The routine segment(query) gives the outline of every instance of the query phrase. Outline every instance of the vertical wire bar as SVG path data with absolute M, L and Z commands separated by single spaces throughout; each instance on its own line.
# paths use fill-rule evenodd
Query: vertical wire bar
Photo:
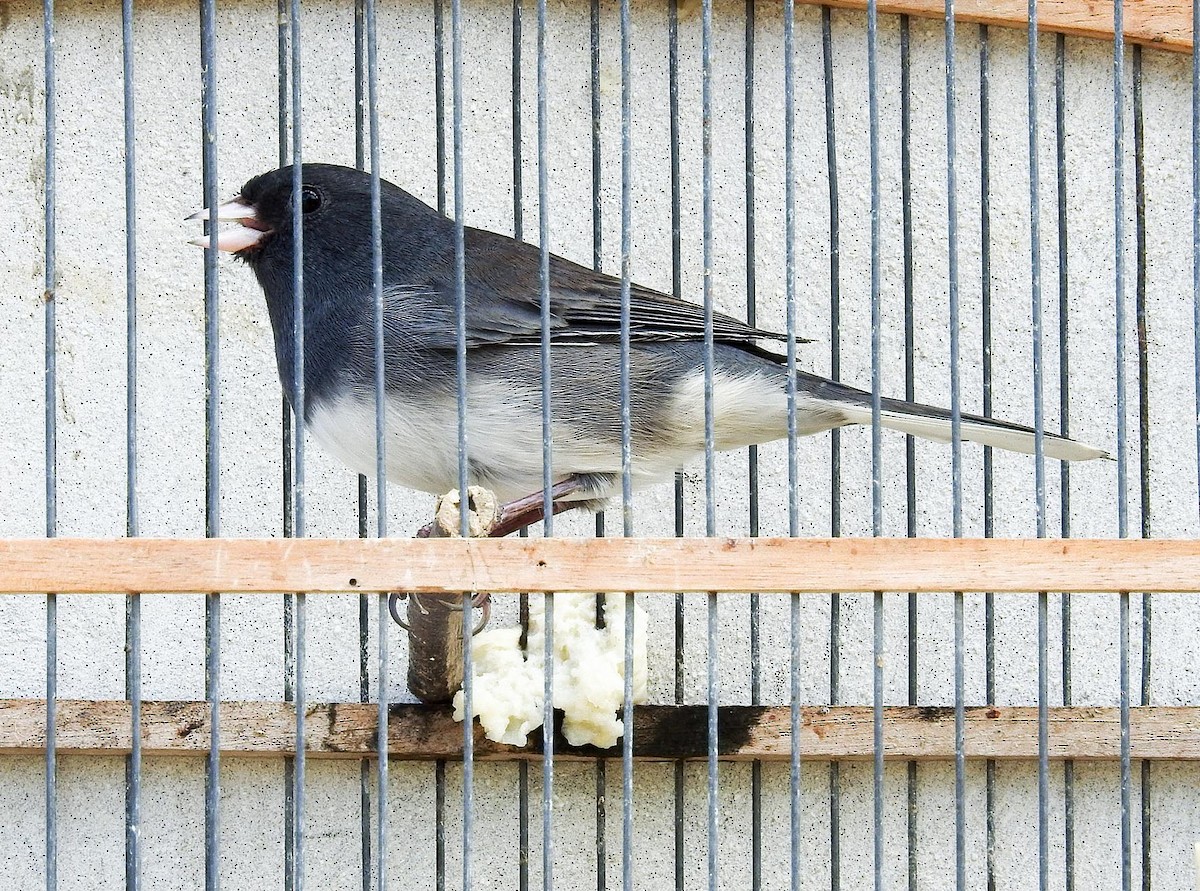
M 670 108 L 669 122 L 670 126 L 672 217 L 672 295 L 682 300 L 682 209 L 679 82 L 678 73 L 678 31 L 679 5 L 677 0 L 668 1 Z M 675 762 L 674 781 L 675 860 L 675 888 L 680 891 L 685 887 L 684 855 L 686 830 L 685 813 L 685 761 Z M 675 700 L 677 704 L 683 703 L 685 686 L 685 598 L 683 594 L 675 594 L 675 627 Z M 684 488 L 685 478 L 682 470 L 677 470 L 674 482 L 674 537 L 683 537 L 685 533 Z
M 374 357 L 376 490 L 377 537 L 385 537 L 388 533 L 386 410 L 386 358 L 384 350 L 382 226 L 378 105 L 378 69 L 375 0 L 366 0 L 368 120 L 371 181 L 372 266 Z M 381 646 L 384 634 L 380 626 Z
M 831 12 L 829 7 L 822 6 L 822 44 L 827 166 L 830 222 L 830 376 L 835 380 L 840 379 L 840 250 L 839 195 L 836 144 L 836 127 L 832 54 Z M 830 767 L 830 881 L 833 891 L 840 889 L 840 764 L 832 760 Z M 836 427 L 831 433 L 830 480 L 831 536 L 839 537 L 841 533 L 841 465 L 840 432 Z M 830 622 L 830 705 L 837 705 L 840 700 L 840 594 L 831 594 Z
M 871 354 L 872 376 L 871 394 L 872 412 L 871 447 L 872 479 L 872 534 L 877 537 L 883 534 L 881 410 L 882 363 L 881 358 L 881 285 L 880 169 L 878 80 L 878 21 L 877 0 L 867 0 L 867 35 L 870 181 L 871 205 Z M 883 592 L 875 591 L 873 599 L 873 783 L 874 788 L 873 841 L 874 883 L 875 891 L 883 891 L 884 828 L 883 823 L 883 660 L 884 638 Z
M 672 258 L 672 294 L 677 298 L 682 298 L 681 172 L 680 157 L 680 128 L 678 64 L 679 60 L 678 24 L 679 18 L 678 0 L 668 0 L 669 151 L 670 155 Z M 685 761 L 679 760 L 673 764 L 674 806 L 674 891 L 685 891 Z M 674 700 L 677 705 L 684 702 L 684 674 L 685 597 L 677 593 L 674 598 Z M 674 499 L 674 533 L 677 538 L 684 536 L 683 481 L 682 472 L 675 474 Z
M 963 535 L 963 492 L 960 365 L 961 353 L 959 281 L 957 178 L 957 119 L 954 0 L 945 0 L 945 92 L 947 179 L 947 232 L 951 413 L 952 476 L 952 530 L 955 539 Z M 965 637 L 964 596 L 962 590 L 953 593 L 954 607 L 955 768 L 955 864 L 956 888 L 960 891 L 966 889 L 966 800 L 965 731 L 965 686 L 964 667 Z
M 1121 538 L 1128 537 L 1127 386 L 1125 364 L 1126 326 L 1125 288 L 1124 131 L 1124 67 L 1123 0 L 1114 0 L 1113 13 L 1114 18 L 1113 71 L 1114 239 L 1117 433 L 1118 533 Z M 1132 884 L 1132 832 L 1131 813 L 1132 779 L 1130 743 L 1130 707 L 1129 644 L 1130 592 L 1124 591 L 1119 594 L 1120 742 L 1121 888 L 1130 891 Z
M 446 875 L 445 838 L 446 773 L 446 760 L 437 760 L 435 764 L 435 888 L 439 891 L 444 891 Z
M 511 75 L 512 167 L 513 201 L 513 236 L 520 242 L 524 237 L 522 94 L 522 65 L 523 9 L 522 0 L 513 0 L 512 7 Z M 518 765 L 518 891 L 529 891 L 529 764 L 522 759 Z M 529 606 L 528 594 L 522 592 L 520 599 L 521 650 L 525 649 L 527 641 Z M 439 890 L 444 887 L 444 865 L 438 868 Z M 444 122 L 439 112 L 438 123 L 439 139 L 443 139 Z M 444 168 L 438 167 L 439 183 L 444 179 Z M 523 528 L 518 532 L 523 537 L 528 536 L 528 528 Z M 438 57 L 438 71 L 442 66 L 439 42 Z M 444 840 L 439 846 L 444 860 Z M 439 835 L 439 839 L 444 839 L 444 832 Z M 439 88 L 439 109 L 441 100 Z
M 302 891 L 304 884 L 304 822 L 305 746 L 305 720 L 306 698 L 304 679 L 306 619 L 305 593 L 296 593 L 295 603 L 296 671 L 294 706 L 295 710 L 295 727 L 294 731 L 296 752 L 293 775 L 293 848 L 294 852 L 293 865 L 294 872 L 292 886 L 297 891 Z M 297 434 L 302 433 L 302 426 L 297 424 Z
M 467 395 L 467 323 L 465 257 L 465 198 L 463 136 L 463 30 L 461 0 L 451 0 L 452 60 L 451 69 L 456 302 L 457 456 L 460 503 L 460 536 L 469 537 Z M 469 891 L 473 886 L 474 778 L 473 698 L 472 592 L 465 592 L 462 601 L 464 696 L 462 800 L 463 816 L 462 843 L 462 891 Z M 552 615 L 547 610 L 547 623 L 552 622 Z M 552 728 L 546 728 L 547 737 L 552 736 Z
M 1038 82 L 1037 73 L 1037 0 L 1028 0 L 1027 75 L 1027 109 L 1029 132 L 1031 271 L 1035 450 L 1035 476 L 1038 537 L 1046 537 L 1046 506 L 1044 446 L 1041 274 L 1040 205 L 1039 123 L 1037 109 Z
M 383 332 L 383 269 L 378 100 L 377 16 L 375 0 L 364 0 L 367 71 L 367 123 L 369 148 L 372 258 L 374 392 L 375 398 L 376 521 L 378 538 L 386 537 L 388 524 L 385 421 L 386 417 L 385 386 L 385 362 Z M 377 710 L 376 746 L 376 807 L 375 843 L 373 852 L 375 887 L 378 891 L 387 891 L 386 848 L 388 825 L 388 631 L 390 624 L 386 593 L 378 593 L 376 600 L 377 658 L 376 662 Z
M 1192 176 L 1193 268 L 1193 312 L 1194 396 L 1196 407 L 1196 451 L 1198 474 L 1200 474 L 1200 54 L 1192 53 Z M 1200 4 L 1193 3 L 1192 14 L 1192 26 L 1193 48 L 1200 42 Z M 1197 507 L 1200 514 L 1200 476 L 1197 477 Z
M 905 372 L 905 399 L 910 402 L 915 401 L 915 323 L 913 257 L 913 232 L 911 170 L 911 88 L 910 21 L 908 15 L 900 15 L 901 187 L 903 264 Z M 907 809 L 907 879 L 909 891 L 916 891 L 918 879 L 917 861 L 918 765 L 914 760 L 907 763 L 906 789 Z M 915 592 L 908 592 L 907 640 L 908 704 L 915 707 L 918 697 L 918 650 L 917 639 L 918 599 Z M 915 438 L 911 435 L 905 436 L 906 521 L 908 538 L 917 535 L 916 453 Z
M 293 294 L 293 450 L 294 458 L 292 479 L 293 531 L 296 538 L 305 536 L 305 449 L 304 424 L 306 403 L 303 223 L 302 116 L 300 18 L 300 0 L 291 0 L 289 14 L 290 36 L 292 140 L 292 190 L 291 201 L 293 256 L 292 284 Z M 293 843 L 293 867 L 292 888 L 296 891 L 304 891 L 304 844 L 305 726 L 306 694 L 304 677 L 306 622 L 306 595 L 296 591 L 294 599 L 294 679 L 293 683 L 295 752 L 293 766 L 292 819 Z
M 597 891 L 604 891 L 607 887 L 607 841 L 606 818 L 606 803 L 607 783 L 605 759 L 597 759 L 595 776 L 596 812 L 596 885 Z
M 447 173 L 445 110 L 444 17 L 444 0 L 433 0 L 434 33 L 433 37 L 434 61 L 435 143 L 436 200 L 438 212 L 446 216 L 446 185 Z M 435 891 L 444 891 L 446 884 L 446 831 L 445 811 L 446 789 L 446 760 L 438 759 L 435 763 L 434 774 L 435 796 Z M 527 884 L 527 834 L 526 845 L 525 880 Z M 522 814 L 527 816 L 527 799 Z
M 715 424 L 713 398 L 715 355 L 713 315 L 712 148 L 712 0 L 702 0 L 702 11 L 702 225 L 704 336 L 703 363 L 704 383 L 705 520 L 707 536 L 716 536 Z M 708 729 L 707 794 L 708 880 L 710 891 L 715 891 L 719 881 L 719 824 L 718 721 L 719 711 L 718 605 L 716 595 L 710 591 L 707 596 L 707 687 Z
M 593 268 L 600 271 L 602 263 L 602 223 L 601 124 L 600 67 L 600 0 L 590 0 L 590 18 L 589 22 L 590 44 L 590 80 L 592 161 L 592 221 L 593 243 Z M 596 517 L 604 518 L 601 511 Z
M 355 0 L 354 13 L 355 144 L 355 168 L 364 172 L 367 166 L 366 99 L 366 33 L 364 0 Z M 369 758 L 361 758 L 360 763 L 360 863 L 362 891 L 370 891 L 371 885 L 371 771 Z M 369 703 L 370 693 L 369 644 L 369 593 L 361 593 L 358 597 L 359 663 L 359 702 Z M 357 502 L 358 538 L 366 539 L 369 533 L 368 512 L 368 479 L 360 473 L 357 478 Z
M 1059 327 L 1059 390 L 1060 436 L 1070 436 L 1069 269 L 1069 245 L 1067 223 L 1067 187 L 1065 97 L 1065 37 L 1061 34 L 1056 36 L 1055 69 L 1056 148 Z M 1075 891 L 1075 800 L 1074 761 L 1067 758 L 1064 763 L 1064 891 Z M 1070 706 L 1073 702 L 1071 643 L 1071 595 L 1064 592 L 1061 596 L 1061 632 L 1063 705 Z M 1060 462 L 1060 502 L 1061 536 L 1068 539 L 1071 535 L 1070 462 Z
M 289 25 L 288 0 L 276 0 L 277 26 L 277 129 L 278 163 L 281 168 L 289 163 L 289 116 L 288 112 L 290 88 L 289 81 Z M 282 506 L 283 533 L 285 537 L 292 537 L 293 509 L 293 495 L 292 408 L 288 401 L 285 387 L 280 397 L 281 412 Z M 292 594 L 284 594 L 285 700 L 291 699 L 291 629 Z M 285 857 L 291 858 L 290 838 L 285 845 Z M 285 759 L 285 772 L 290 777 L 290 757 Z M 290 867 L 285 870 L 285 887 L 290 883 Z M 285 813 L 285 819 L 290 827 L 291 813 Z M 285 834 L 290 837 L 290 829 Z
M 988 25 L 979 25 L 980 158 L 981 260 L 981 305 L 982 399 L 984 416 L 990 416 L 992 409 L 992 359 L 990 205 L 990 149 L 989 46 Z M 995 831 L 996 761 L 988 758 L 985 767 L 985 842 L 987 891 L 995 891 Z M 984 592 L 985 622 L 985 696 L 989 706 L 995 703 L 994 593 Z M 994 534 L 993 450 L 985 446 L 983 450 L 983 485 L 984 535 L 991 538 Z
M 216 237 L 210 239 L 205 251 L 205 414 L 206 448 L 205 482 L 206 500 L 206 537 L 220 537 L 219 338 L 219 301 Z M 209 706 L 210 736 L 205 780 L 205 891 L 218 891 L 220 884 L 219 808 L 220 738 L 220 595 L 214 592 L 206 595 L 205 687 Z M 216 232 L 215 209 L 218 204 L 215 47 L 216 35 L 215 0 L 200 0 L 201 27 L 203 184 L 210 220 L 206 227 L 211 234 Z
M 712 273 L 713 252 L 712 215 L 712 17 L 711 0 L 702 0 L 702 226 L 703 275 L 702 282 L 704 317 L 705 489 L 706 536 L 716 535 L 716 513 L 715 433 L 713 399 L 714 369 L 714 344 Z M 710 601 L 710 608 L 715 610 L 715 601 Z
M 632 145 L 631 0 L 620 0 L 621 129 L 621 179 L 620 392 L 623 535 L 629 537 L 633 535 L 632 459 L 631 388 L 631 321 L 630 317 L 632 246 Z M 633 857 L 633 664 L 635 621 L 635 597 L 633 592 L 625 592 L 622 765 L 622 886 L 625 891 L 634 891 Z M 675 58 L 672 52 L 671 80 L 672 124 L 677 110 L 677 85 L 674 79 Z M 680 818 L 679 805 L 680 775 L 676 770 L 676 820 Z M 676 21 L 676 0 L 669 0 L 672 26 Z M 673 152 L 673 178 L 677 168 Z M 677 821 L 677 852 L 680 841 Z M 677 856 L 677 883 L 679 865 Z
M 840 248 L 839 193 L 836 140 L 836 109 L 834 93 L 831 12 L 829 6 L 821 6 L 821 22 L 826 149 L 829 213 L 830 330 L 830 378 L 840 380 Z M 840 764 L 831 760 L 829 768 L 830 846 L 830 891 L 840 891 Z M 830 434 L 830 483 L 831 537 L 839 537 L 841 533 L 841 465 L 840 432 L 836 427 Z M 830 596 L 830 676 L 829 699 L 831 706 L 840 703 L 840 595 L 833 592 Z
M 548 88 L 546 54 L 546 0 L 537 0 L 537 150 L 538 158 L 540 309 L 540 352 L 542 445 L 543 535 L 548 538 L 554 535 L 554 509 L 551 491 L 553 483 L 552 454 L 551 304 L 550 291 L 548 123 Z M 543 678 L 542 881 L 544 891 L 551 891 L 554 883 L 553 805 L 555 733 L 554 716 L 554 595 L 548 592 L 544 596 Z
M 138 334 L 137 328 L 136 173 L 133 27 L 133 0 L 122 0 L 122 63 L 125 169 L 126 314 L 126 536 L 135 538 L 139 533 L 139 516 L 137 490 L 137 366 Z M 141 599 L 139 593 L 130 593 L 126 599 L 126 639 L 125 694 L 131 709 L 131 750 L 126 763 L 126 891 L 141 891 L 141 776 L 142 770 Z
M 799 536 L 797 416 L 796 379 L 797 313 L 795 240 L 795 119 L 794 0 L 784 0 L 784 92 L 785 208 L 785 285 L 787 342 L 788 504 L 789 536 Z M 790 854 L 789 885 L 792 891 L 799 891 L 801 884 L 801 753 L 799 743 L 802 720 L 800 704 L 801 636 L 800 596 L 794 592 L 790 599 L 789 667 L 790 671 L 790 723 L 791 735 L 789 781 Z
M 280 168 L 288 164 L 290 152 L 289 121 L 290 74 L 289 67 L 289 0 L 277 0 L 277 141 Z M 292 537 L 294 533 L 294 502 L 292 409 L 285 386 L 281 392 L 282 516 L 284 537 Z M 286 755 L 283 760 L 284 828 L 284 891 L 293 891 L 295 853 L 294 846 L 294 758 Z M 283 701 L 293 702 L 295 662 L 294 639 L 294 592 L 283 593 Z
M 376 835 L 374 853 L 375 891 L 386 891 L 388 885 L 386 870 L 386 846 L 388 826 L 388 689 L 388 636 L 386 632 L 389 617 L 386 592 L 377 596 L 377 610 L 376 625 L 378 629 L 376 679 L 377 686 L 376 777 Z M 373 0 L 368 0 L 368 19 L 372 17 Z
M 1133 49 L 1134 156 L 1136 205 L 1136 305 L 1138 352 L 1140 533 L 1143 538 L 1151 538 L 1150 429 L 1150 387 L 1147 290 L 1147 248 L 1142 71 L 1142 49 L 1136 44 Z M 1151 761 L 1143 759 L 1140 766 L 1141 883 L 1144 891 L 1149 891 L 1151 884 Z M 1142 650 L 1139 703 L 1143 706 L 1150 706 L 1152 596 L 1144 592 L 1141 596 L 1142 610 Z
M 48 538 L 57 536 L 57 476 L 56 467 L 57 445 L 56 242 L 56 101 L 54 0 L 43 0 L 43 17 L 45 102 L 44 162 L 45 170 L 44 203 L 45 272 L 44 291 L 44 415 L 45 533 Z M 57 723 L 57 601 L 55 593 L 46 594 L 46 732 L 45 755 L 45 848 L 47 891 L 57 889 L 57 758 L 56 745 Z
M 447 168 L 445 122 L 444 21 L 444 0 L 434 0 L 434 94 L 435 100 L 436 144 L 437 206 L 440 214 L 446 215 L 446 172 Z
M 745 245 L 746 267 L 746 303 L 747 323 L 752 326 L 757 325 L 756 269 L 755 95 L 754 83 L 755 67 L 755 31 L 756 21 L 754 0 L 746 0 L 744 42 L 744 95 L 745 147 L 744 185 L 746 204 L 746 238 Z M 750 446 L 747 455 L 748 479 L 748 524 L 750 538 L 759 536 L 759 471 L 757 446 Z M 760 609 L 759 594 L 751 593 L 751 669 L 753 678 L 757 678 L 760 672 L 759 619 Z M 755 847 L 758 879 L 752 881 L 756 889 L 761 878 L 761 849 Z M 757 681 L 752 679 L 752 696 L 758 697 L 759 693 Z M 756 825 L 759 838 L 761 844 L 761 826 Z M 785 60 L 785 66 L 791 62 L 788 56 Z M 785 67 L 785 91 L 787 75 Z
M 1127 592 L 1120 592 L 1120 628 L 1119 643 L 1120 664 L 1121 751 L 1120 797 L 1121 807 L 1121 874 L 1123 891 L 1130 891 L 1132 884 L 1132 845 L 1131 806 L 1132 784 L 1128 722 L 1129 716 L 1130 685 L 1128 659 L 1129 651 L 1129 596 Z
M 602 269 L 602 207 L 600 68 L 600 0 L 590 0 L 590 80 L 592 156 L 592 204 L 593 268 L 598 271 Z M 607 761 L 599 757 L 595 763 L 596 803 L 596 891 L 604 891 L 607 887 L 607 815 L 606 804 L 607 782 Z M 596 603 L 597 627 L 604 627 L 604 614 L 605 596 L 598 593 Z M 595 533 L 597 537 L 605 536 L 605 516 L 603 511 L 597 511 Z
M 630 19 L 629 0 L 621 0 L 621 58 L 622 80 L 621 103 L 622 117 L 621 248 L 620 369 L 620 392 L 622 443 L 622 494 L 623 534 L 628 537 L 633 535 L 631 463 L 630 372 L 630 308 L 632 183 L 630 50 Z
M 746 0 L 744 11 L 744 115 L 745 130 L 744 158 L 746 289 L 747 324 L 756 325 L 756 251 L 754 78 L 755 70 L 755 0 Z M 756 760 L 751 763 L 751 890 L 759 891 L 762 881 L 762 763 Z M 759 593 L 754 592 L 749 595 L 751 705 L 759 705 L 761 698 L 761 639 L 760 630 L 761 606 Z M 759 471 L 757 446 L 751 445 L 747 452 L 748 492 L 748 533 L 751 538 L 759 535 Z M 785 92 L 788 65 L 791 58 L 785 58 Z
M 512 0 L 512 30 L 511 53 L 512 65 L 511 90 L 512 152 L 513 216 L 514 237 L 518 240 L 523 240 L 523 149 L 522 122 L 522 55 L 523 15 L 522 0 Z
M 544 891 L 552 891 L 554 882 L 553 805 L 555 732 L 553 699 L 554 631 L 554 595 L 547 592 L 544 596 L 543 695 L 543 742 L 542 845 L 542 883 Z M 547 518 L 551 512 L 551 508 L 547 507 Z M 539 0 L 543 5 L 546 0 Z
M 1027 62 L 1027 99 L 1030 196 L 1031 292 L 1035 452 L 1035 479 L 1037 514 L 1037 537 L 1046 537 L 1046 507 L 1044 441 L 1041 266 L 1040 246 L 1040 176 L 1037 101 L 1037 0 L 1028 0 Z M 1044 891 L 1049 889 L 1049 773 L 1048 750 L 1048 593 L 1038 592 L 1038 836 L 1039 887 Z

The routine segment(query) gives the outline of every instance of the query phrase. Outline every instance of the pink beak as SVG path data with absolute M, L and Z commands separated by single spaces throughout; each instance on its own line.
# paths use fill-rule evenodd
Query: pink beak
M 220 251 L 237 252 L 255 245 L 271 231 L 255 225 L 258 219 L 255 208 L 242 202 L 239 196 L 218 206 L 214 215 L 209 213 L 209 209 L 203 209 L 187 217 L 188 221 L 197 220 L 236 221 L 242 225 L 215 232 L 215 247 Z M 213 234 L 189 239 L 189 243 L 205 248 L 209 247 Z

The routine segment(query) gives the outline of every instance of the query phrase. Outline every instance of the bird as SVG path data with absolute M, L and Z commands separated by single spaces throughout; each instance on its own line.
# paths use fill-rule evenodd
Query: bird
M 392 482 L 434 494 L 458 487 L 456 222 L 386 180 L 380 179 L 386 477 Z M 373 476 L 376 470 L 375 319 L 371 174 L 339 165 L 307 162 L 301 166 L 300 222 L 302 226 L 304 422 L 316 441 L 357 473 Z M 501 502 L 526 504 L 535 520 L 543 502 L 541 252 L 537 246 L 484 229 L 464 228 L 467 471 L 469 484 L 491 490 Z M 549 257 L 550 400 L 554 512 L 576 506 L 597 510 L 622 489 L 621 280 L 552 253 Z M 634 489 L 663 482 L 705 451 L 705 314 L 702 306 L 635 284 L 628 285 L 630 473 Z M 210 233 L 191 242 L 229 252 L 249 265 L 264 293 L 283 391 L 295 408 L 293 169 L 287 166 L 252 177 L 232 200 L 187 218 L 210 220 Z M 712 420 L 715 449 L 728 450 L 784 438 L 789 428 L 787 337 L 716 312 L 712 313 Z M 872 395 L 861 389 L 798 369 L 795 373 L 795 426 L 801 436 L 872 421 Z M 953 437 L 950 410 L 883 396 L 878 421 L 885 428 L 945 443 Z M 961 439 L 1030 455 L 1035 452 L 1035 430 L 1008 421 L 961 413 Z M 1045 456 L 1065 461 L 1109 458 L 1103 449 L 1047 432 L 1041 437 Z M 223 220 L 238 225 L 217 230 Z

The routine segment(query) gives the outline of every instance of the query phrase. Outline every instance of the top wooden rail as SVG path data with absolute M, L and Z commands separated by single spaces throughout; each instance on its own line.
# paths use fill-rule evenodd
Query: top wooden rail
M 672 592 L 867 592 L 877 590 L 911 592 L 980 591 L 1007 592 L 1195 592 L 1200 590 L 1200 540 L 919 539 L 871 538 L 807 539 L 528 539 L 109 539 L 0 539 L 0 593 L 226 592 L 231 593 L 408 591 L 417 593 L 619 591 Z
M 1177 52 L 1193 52 L 1192 4 L 1183 0 L 1125 0 L 1123 5 L 1125 42 Z M 1110 0 L 1037 0 L 1038 31 L 1087 37 L 1113 41 L 1114 3 Z M 1028 24 L 1028 0 L 954 0 L 955 21 L 1025 29 Z M 944 18 L 945 0 L 877 0 L 879 13 L 906 14 L 919 17 Z M 858 10 L 867 9 L 867 0 L 833 0 L 825 2 L 798 0 L 802 3 Z
M 1124 34 L 1126 42 L 1176 52 L 1191 53 L 1193 48 L 1192 23 L 1192 4 L 1183 0 L 1124 0 Z M 1037 9 L 1039 31 L 1113 41 L 1113 0 L 1038 0 Z M 1027 0 L 955 0 L 955 21 L 1025 29 L 1028 23 Z M 906 14 L 918 17 L 944 18 L 944 0 L 878 0 L 878 11 L 887 14 Z M 867 8 L 867 0 L 798 0 L 806 5 L 821 5 L 862 11 Z

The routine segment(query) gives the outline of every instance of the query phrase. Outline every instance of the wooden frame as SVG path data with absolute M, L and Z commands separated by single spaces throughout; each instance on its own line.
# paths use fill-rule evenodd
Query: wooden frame
M 441 539 L 102 540 L 70 539 L 0 540 L 0 590 L 14 594 L 180 592 L 275 593 L 289 591 L 357 593 L 398 590 L 435 593 L 492 591 L 801 592 L 944 591 L 1194 592 L 1200 585 L 1200 540 L 794 539 Z M 288 702 L 223 702 L 221 749 L 231 755 L 280 757 L 294 751 L 295 714 Z M 873 756 L 873 710 L 868 706 L 802 706 L 800 751 L 806 759 L 864 760 Z M 58 700 L 57 752 L 119 755 L 130 748 L 129 701 Z M 791 750 L 791 709 L 786 706 L 721 706 L 719 740 L 723 760 L 788 760 Z M 635 756 L 643 760 L 693 759 L 706 756 L 707 706 L 639 706 L 635 712 Z M 308 706 L 306 751 L 314 757 L 359 758 L 373 755 L 378 706 L 371 703 L 323 703 Z M 970 758 L 1027 759 L 1037 757 L 1037 707 L 968 707 L 965 750 Z M 954 758 L 954 709 L 891 706 L 884 709 L 885 758 L 937 760 Z M 390 710 L 389 754 L 401 759 L 461 758 L 462 731 L 445 706 L 400 705 Z M 1139 759 L 1200 759 L 1200 706 L 1131 709 L 1132 756 Z M 1050 758 L 1103 759 L 1120 757 L 1120 724 L 1118 708 L 1050 708 Z M 207 702 L 145 702 L 142 715 L 144 752 L 157 755 L 201 754 L 209 747 Z M 0 755 L 44 752 L 46 701 L 0 700 Z M 490 743 L 476 727 L 476 757 L 486 761 L 540 758 L 539 741 L 524 749 Z M 556 758 L 615 757 L 619 750 L 577 749 L 557 741 Z

